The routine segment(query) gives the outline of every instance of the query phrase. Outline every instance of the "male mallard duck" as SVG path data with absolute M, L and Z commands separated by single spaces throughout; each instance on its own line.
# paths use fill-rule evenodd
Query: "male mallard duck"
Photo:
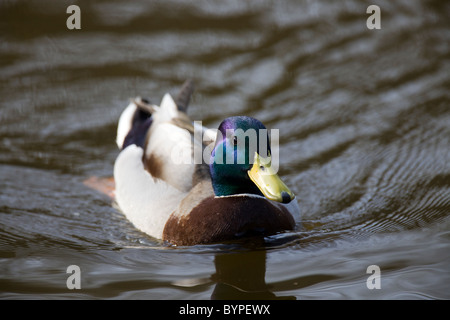
M 219 126 L 216 137 L 208 130 L 191 121 L 185 112 L 193 89 L 192 83 L 187 81 L 175 101 L 166 93 L 159 107 L 141 99 L 133 100 L 120 116 L 116 141 L 121 151 L 115 163 L 114 170 L 116 202 L 125 215 L 137 228 L 153 237 L 178 245 L 189 245 L 219 242 L 255 234 L 270 235 L 286 230 L 292 230 L 300 214 L 294 195 L 275 173 L 270 165 L 270 145 L 265 152 L 259 149 L 261 139 L 268 141 L 267 130 L 261 122 L 253 118 L 244 116 L 226 118 Z M 238 143 L 250 129 L 265 133 L 264 139 L 257 135 L 258 143 L 255 150 L 251 150 L 250 143 Z M 208 161 L 198 161 L 199 156 L 210 154 Z

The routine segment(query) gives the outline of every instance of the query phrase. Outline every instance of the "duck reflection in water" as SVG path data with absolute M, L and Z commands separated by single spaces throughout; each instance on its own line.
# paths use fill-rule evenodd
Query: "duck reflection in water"
M 266 266 L 266 249 L 258 249 L 251 251 L 245 250 L 225 253 L 221 254 L 216 254 L 214 261 L 216 272 L 210 279 L 217 283 L 210 299 L 217 300 L 259 300 L 282 299 L 295 300 L 294 296 L 281 296 L 277 297 L 270 289 L 270 285 L 265 282 Z

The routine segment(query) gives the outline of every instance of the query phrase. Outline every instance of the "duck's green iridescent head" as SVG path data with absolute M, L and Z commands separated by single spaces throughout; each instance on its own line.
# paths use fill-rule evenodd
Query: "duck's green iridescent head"
M 268 133 L 266 128 L 259 120 L 245 116 L 229 117 L 221 123 L 219 127 L 215 145 L 211 154 L 210 169 L 212 179 L 212 183 L 216 196 L 226 196 L 246 193 L 264 196 L 269 199 L 285 203 L 290 202 L 295 196 L 281 180 L 271 166 L 271 151 Z

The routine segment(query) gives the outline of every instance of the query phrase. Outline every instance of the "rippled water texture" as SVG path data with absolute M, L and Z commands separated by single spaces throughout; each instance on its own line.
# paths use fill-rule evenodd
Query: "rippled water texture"
M 76 1 L 81 9 L 81 30 L 66 29 L 68 1 L 1 1 L 0 7 L 0 298 L 100 298 L 203 299 L 238 298 L 353 299 L 450 298 L 450 62 L 450 3 L 446 1 L 191 1 L 155 1 L 138 3 L 126 1 Z M 259 119 L 269 128 L 280 129 L 280 174 L 298 197 L 304 221 L 295 231 L 256 241 L 206 246 L 171 247 L 137 231 L 106 197 L 82 185 L 91 176 L 110 177 L 118 151 L 114 143 L 117 119 L 131 97 L 146 96 L 157 104 L 165 92 L 175 93 L 186 78 L 194 79 L 197 87 L 189 111 L 193 119 L 215 128 L 225 116 L 249 115 Z M 368 30 L 366 9 L 371 3 L 381 7 L 381 30 Z M 68 290 L 66 268 L 73 264 L 81 267 L 81 290 Z M 368 290 L 366 269 L 377 264 L 381 271 L 381 289 Z

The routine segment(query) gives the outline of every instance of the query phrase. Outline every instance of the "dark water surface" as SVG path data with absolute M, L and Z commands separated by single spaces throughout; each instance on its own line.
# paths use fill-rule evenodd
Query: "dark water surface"
M 121 1 L 76 1 L 81 9 L 81 30 L 66 29 L 68 1 L 1 1 L 0 3 L 0 298 L 112 298 L 185 299 L 238 298 L 355 299 L 450 298 L 450 2 L 446 1 L 168 1 L 135 2 Z M 85 187 L 82 181 L 91 176 L 111 176 L 116 155 L 115 133 L 118 117 L 132 96 L 147 96 L 157 104 L 165 92 L 175 93 L 186 78 L 194 78 L 197 89 L 190 107 L 191 117 L 215 128 L 223 118 L 234 115 L 250 115 L 263 121 L 268 128 L 280 129 L 280 174 L 297 195 L 304 221 L 297 231 L 240 243 L 173 248 L 137 231 L 106 197 Z M 368 30 L 366 9 L 371 3 L 381 7 L 381 30 Z M 74 264 L 81 268 L 81 290 L 68 290 L 66 268 Z M 381 268 L 381 289 L 368 290 L 366 269 L 373 264 Z

